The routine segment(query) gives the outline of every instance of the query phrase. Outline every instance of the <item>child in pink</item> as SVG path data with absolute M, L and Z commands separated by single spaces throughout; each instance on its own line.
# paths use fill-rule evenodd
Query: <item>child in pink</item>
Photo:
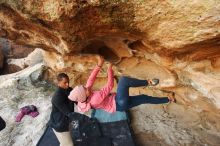
M 108 112 L 112 113 L 116 111 L 124 111 L 129 109 L 135 106 L 146 103 L 157 104 L 166 103 L 170 101 L 174 101 L 174 97 L 165 97 L 161 98 L 153 97 L 146 95 L 129 96 L 129 87 L 135 87 L 151 85 L 155 85 L 152 80 L 142 80 L 126 77 L 121 77 L 118 84 L 117 93 L 112 93 L 111 91 L 114 86 L 114 77 L 112 68 L 112 64 L 109 64 L 108 69 L 108 78 L 107 83 L 104 87 L 97 91 L 93 91 L 92 88 L 93 85 L 97 75 L 99 72 L 102 66 L 104 61 L 102 57 L 99 57 L 98 61 L 98 65 L 96 65 L 89 77 L 85 86 L 81 85 L 77 86 L 71 91 L 69 96 L 68 97 L 69 99 L 73 101 L 77 101 L 78 103 L 77 105 L 79 112 L 85 112 L 91 109 L 91 108 L 96 109 L 102 109 Z

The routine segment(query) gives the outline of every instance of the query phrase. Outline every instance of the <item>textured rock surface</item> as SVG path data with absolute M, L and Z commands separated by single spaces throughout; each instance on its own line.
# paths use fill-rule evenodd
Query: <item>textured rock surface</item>
M 31 65 L 31 61 L 33 66 L 34 59 L 35 60 L 42 60 L 42 57 L 41 57 L 35 53 L 32 54 L 33 57 L 33 59 L 30 55 L 28 58 L 28 56 L 32 51 L 33 53 L 34 48 L 31 48 L 27 46 L 21 45 L 17 45 L 11 41 L 8 40 L 3 38 L 0 38 L 0 42 L 1 50 L 2 51 L 4 56 L 5 56 L 4 62 L 4 66 L 2 69 L 1 74 L 5 74 L 14 73 L 23 69 Z M 36 61 L 34 62 L 36 62 L 35 64 L 38 62 Z M 36 54 L 36 56 L 34 55 L 33 54 Z M 37 58 L 39 59 L 36 59 Z
M 140 88 L 131 90 L 132 95 L 141 93 L 158 96 L 166 96 L 170 92 L 176 92 L 177 103 L 168 105 L 143 105 L 132 110 L 133 121 L 132 123 L 137 141 L 141 145 L 220 145 L 220 127 L 219 122 L 220 94 L 220 0 L 206 0 L 202 1 L 194 0 L 185 1 L 181 0 L 167 0 L 161 1 L 153 0 L 149 1 L 139 0 L 102 0 L 30 0 L 0 0 L 0 36 L 11 40 L 19 44 L 27 45 L 44 49 L 44 61 L 50 68 L 46 77 L 50 80 L 54 80 L 55 75 L 59 72 L 65 72 L 69 74 L 72 86 L 81 83 L 85 83 L 88 74 L 96 63 L 98 53 L 103 56 L 107 60 L 115 63 L 114 70 L 117 79 L 122 75 L 126 75 L 143 79 L 156 77 L 161 79 L 160 85 L 155 88 Z M 106 63 L 96 82 L 95 88 L 102 86 L 105 82 L 106 70 Z
M 27 47 L 29 46 L 15 44 L 14 42 L 4 38 L 0 38 L 1 49 L 3 50 L 4 55 L 8 58 L 15 58 L 13 59 L 23 58 L 27 57 L 32 51 L 33 53 L 34 48 L 29 47 L 31 46 Z
M 85 0 L 81 1 L 71 0 L 41 0 L 37 1 L 31 0 L 11 0 L 9 1 L 1 0 L 0 14 L 1 26 L 1 36 L 12 39 L 17 42 L 51 50 L 51 49 L 61 53 L 70 52 L 75 52 L 90 44 L 93 39 L 102 40 L 106 37 L 112 36 L 117 38 L 121 37 L 130 41 L 141 39 L 147 47 L 161 54 L 181 54 L 196 50 L 198 46 L 212 49 L 211 51 L 204 53 L 203 57 L 209 56 L 210 53 L 214 55 L 219 50 L 214 46 L 219 46 L 218 42 L 220 33 L 219 16 L 220 1 L 216 0 L 206 1 L 201 2 L 192 0 L 187 2 L 179 0 L 178 1 L 166 0 L 162 2 L 154 0 L 150 1 L 133 0 L 131 1 L 118 0 L 112 1 L 93 1 Z
M 0 47 L 0 69 L 2 69 L 4 64 L 4 56 L 3 52 L 1 48 L 1 45 Z
M 51 104 L 50 102 L 53 89 L 50 85 L 49 87 L 46 82 L 40 82 L 39 80 L 41 77 L 43 71 L 45 70 L 43 64 L 38 64 L 28 68 L 20 72 L 8 75 L 1 76 L 0 79 L 1 82 L 0 87 L 1 96 L 0 94 L 0 102 L 1 106 L 0 109 L 0 114 L 6 122 L 7 127 L 0 133 L 0 146 L 19 146 L 36 145 L 44 130 L 48 121 L 51 108 Z M 27 105 L 31 105 L 32 104 L 37 107 L 40 114 L 37 117 L 33 118 L 30 116 L 24 116 L 21 122 L 17 123 L 15 122 L 15 118 L 18 113 L 20 108 Z
M 36 64 L 41 63 L 43 61 L 42 50 L 38 48 L 36 49 L 27 56 L 28 57 L 17 59 L 8 59 L 7 61 L 9 65 L 14 65 L 18 66 L 22 69 L 26 68 L 26 67 L 35 65 Z

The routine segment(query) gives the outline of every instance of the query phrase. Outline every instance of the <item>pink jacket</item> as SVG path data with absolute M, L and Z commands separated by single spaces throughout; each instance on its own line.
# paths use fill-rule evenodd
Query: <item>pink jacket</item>
M 91 109 L 91 108 L 98 109 L 102 109 L 108 112 L 112 113 L 116 111 L 116 106 L 115 99 L 116 93 L 111 93 L 112 88 L 114 87 L 114 82 L 113 71 L 110 67 L 108 70 L 108 79 L 107 83 L 101 90 L 97 91 L 92 91 L 92 94 L 88 97 L 87 101 L 82 103 L 80 102 L 78 102 L 78 110 L 81 112 L 85 112 Z M 96 78 L 96 77 L 100 70 L 100 67 L 96 66 L 91 73 L 87 81 L 86 86 L 87 87 L 92 87 Z

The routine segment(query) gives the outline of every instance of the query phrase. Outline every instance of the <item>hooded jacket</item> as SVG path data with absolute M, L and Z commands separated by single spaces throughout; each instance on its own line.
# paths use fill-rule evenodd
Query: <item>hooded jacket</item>
M 98 109 L 102 109 L 108 112 L 112 113 L 116 111 L 116 104 L 115 99 L 116 93 L 111 93 L 112 88 L 113 90 L 114 84 L 114 77 L 112 68 L 108 68 L 108 77 L 107 84 L 99 90 L 95 91 L 92 91 L 92 93 L 87 99 L 85 102 L 79 102 L 77 103 L 78 111 L 83 113 L 91 109 L 91 108 Z M 87 81 L 86 86 L 88 88 L 92 88 L 93 85 L 95 81 L 96 77 L 100 70 L 100 66 L 96 66 L 91 73 Z M 67 97 L 71 100 L 75 99 L 75 95 L 73 95 L 70 93 L 71 94 Z

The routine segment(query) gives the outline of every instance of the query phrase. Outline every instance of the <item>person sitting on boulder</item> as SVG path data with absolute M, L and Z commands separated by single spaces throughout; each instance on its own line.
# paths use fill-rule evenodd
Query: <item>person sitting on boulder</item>
M 52 112 L 51 112 L 49 125 L 51 126 L 56 136 L 60 143 L 60 146 L 71 146 L 75 145 L 73 143 L 69 129 L 69 117 L 68 117 L 73 111 L 74 113 L 74 106 L 73 102 L 68 99 L 68 96 L 70 92 L 72 89 L 73 88 L 69 87 L 69 79 L 68 75 L 64 73 L 61 73 L 57 75 L 58 87 L 55 92 L 52 98 Z
M 77 107 L 78 107 L 78 111 L 83 113 L 91 109 L 91 108 L 96 109 L 102 109 L 108 112 L 112 113 L 116 111 L 125 111 L 131 108 L 139 105 L 148 103 L 151 104 L 161 104 L 175 101 L 174 94 L 170 95 L 169 97 L 165 97 L 159 98 L 141 94 L 143 95 L 130 96 L 129 93 L 129 87 L 151 86 L 155 86 L 159 83 L 159 79 L 147 80 L 141 80 L 133 78 L 122 76 L 119 80 L 117 89 L 117 93 L 111 93 L 111 91 L 114 86 L 114 77 L 111 62 L 108 66 L 108 80 L 106 85 L 101 89 L 97 91 L 92 91 L 92 87 L 97 75 L 99 72 L 104 62 L 103 58 L 99 56 L 98 59 L 98 63 L 93 70 L 90 75 L 85 86 L 81 85 L 76 86 L 70 93 L 68 97 L 70 100 L 78 102 Z

